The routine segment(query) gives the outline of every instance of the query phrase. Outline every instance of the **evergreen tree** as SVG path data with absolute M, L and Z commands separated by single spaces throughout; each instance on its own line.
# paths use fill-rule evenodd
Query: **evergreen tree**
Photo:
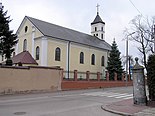
M 12 48 L 16 45 L 17 41 L 17 37 L 16 34 L 13 34 L 13 31 L 9 29 L 9 23 L 13 20 L 10 20 L 10 16 L 5 16 L 7 15 L 7 11 L 4 12 L 3 10 L 4 6 L 3 8 L 2 3 L 0 3 L 0 54 L 6 58 L 7 60 L 6 64 L 9 60 L 10 62 L 11 55 L 14 50 L 14 48 Z
M 147 82 L 149 93 L 149 97 L 150 101 L 155 101 L 155 55 L 150 55 L 148 59 L 147 68 Z
M 120 51 L 119 53 L 118 47 L 115 41 L 115 39 L 112 44 L 111 49 L 112 49 L 108 58 L 108 63 L 107 67 L 106 67 L 109 73 L 109 76 L 110 80 L 114 80 L 114 74 L 116 71 L 118 79 L 119 80 L 121 80 L 122 75 L 123 71 L 122 64 L 120 56 Z

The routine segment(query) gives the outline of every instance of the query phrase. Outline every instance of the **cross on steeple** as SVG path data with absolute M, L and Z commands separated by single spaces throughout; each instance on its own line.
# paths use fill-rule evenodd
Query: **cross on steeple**
M 97 4 L 96 8 L 97 6 L 97 14 L 99 14 L 99 6 L 101 5 Z

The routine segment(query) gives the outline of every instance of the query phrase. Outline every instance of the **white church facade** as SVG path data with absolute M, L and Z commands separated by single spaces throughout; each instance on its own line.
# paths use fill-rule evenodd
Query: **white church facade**
M 108 55 L 111 49 L 111 47 L 105 40 L 105 22 L 103 22 L 97 11 L 97 14 L 94 20 L 91 24 L 91 35 L 83 33 L 70 29 L 60 26 L 47 22 L 37 19 L 31 17 L 25 16 L 22 22 L 17 31 L 18 40 L 19 40 L 16 46 L 15 53 L 16 55 L 24 51 L 28 51 L 39 65 L 42 66 L 59 66 L 65 70 L 66 71 L 72 71 L 77 70 L 81 72 L 84 72 L 88 71 L 96 73 L 97 72 L 103 73 L 105 74 L 106 67 L 107 65 Z

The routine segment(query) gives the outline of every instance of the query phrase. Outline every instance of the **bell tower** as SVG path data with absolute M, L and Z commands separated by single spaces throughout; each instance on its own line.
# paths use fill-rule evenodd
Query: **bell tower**
M 97 14 L 94 20 L 91 24 L 91 33 L 92 35 L 97 37 L 102 40 L 105 40 L 105 21 L 104 23 L 99 15 L 99 5 L 97 4 L 96 8 L 97 6 Z

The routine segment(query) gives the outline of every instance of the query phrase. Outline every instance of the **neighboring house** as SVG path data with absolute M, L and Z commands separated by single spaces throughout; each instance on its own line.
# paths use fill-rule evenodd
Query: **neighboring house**
M 38 64 L 36 61 L 31 55 L 28 51 L 24 51 L 16 55 L 11 58 L 13 65 L 14 66 L 37 66 Z M 2 62 L 2 65 L 5 65 L 6 63 L 6 61 Z
M 11 58 L 13 62 L 14 65 L 23 66 L 34 66 L 39 64 L 35 61 L 37 60 L 34 60 L 34 59 L 28 51 L 24 51 L 16 55 Z
M 19 40 L 17 45 L 16 46 L 16 54 L 18 54 L 24 51 L 28 51 L 40 66 L 59 66 L 65 70 L 66 71 L 72 71 L 77 70 L 81 72 L 87 72 L 85 71 L 96 72 L 94 73 L 99 72 L 103 73 L 105 72 L 105 68 L 107 65 L 108 56 L 110 49 L 111 51 L 111 47 L 105 40 L 105 24 L 100 17 L 98 12 L 97 11 L 97 16 L 91 24 L 91 35 L 83 33 L 70 29 L 60 26 L 36 19 L 31 17 L 25 16 L 25 17 L 22 22 L 17 31 L 17 35 Z

